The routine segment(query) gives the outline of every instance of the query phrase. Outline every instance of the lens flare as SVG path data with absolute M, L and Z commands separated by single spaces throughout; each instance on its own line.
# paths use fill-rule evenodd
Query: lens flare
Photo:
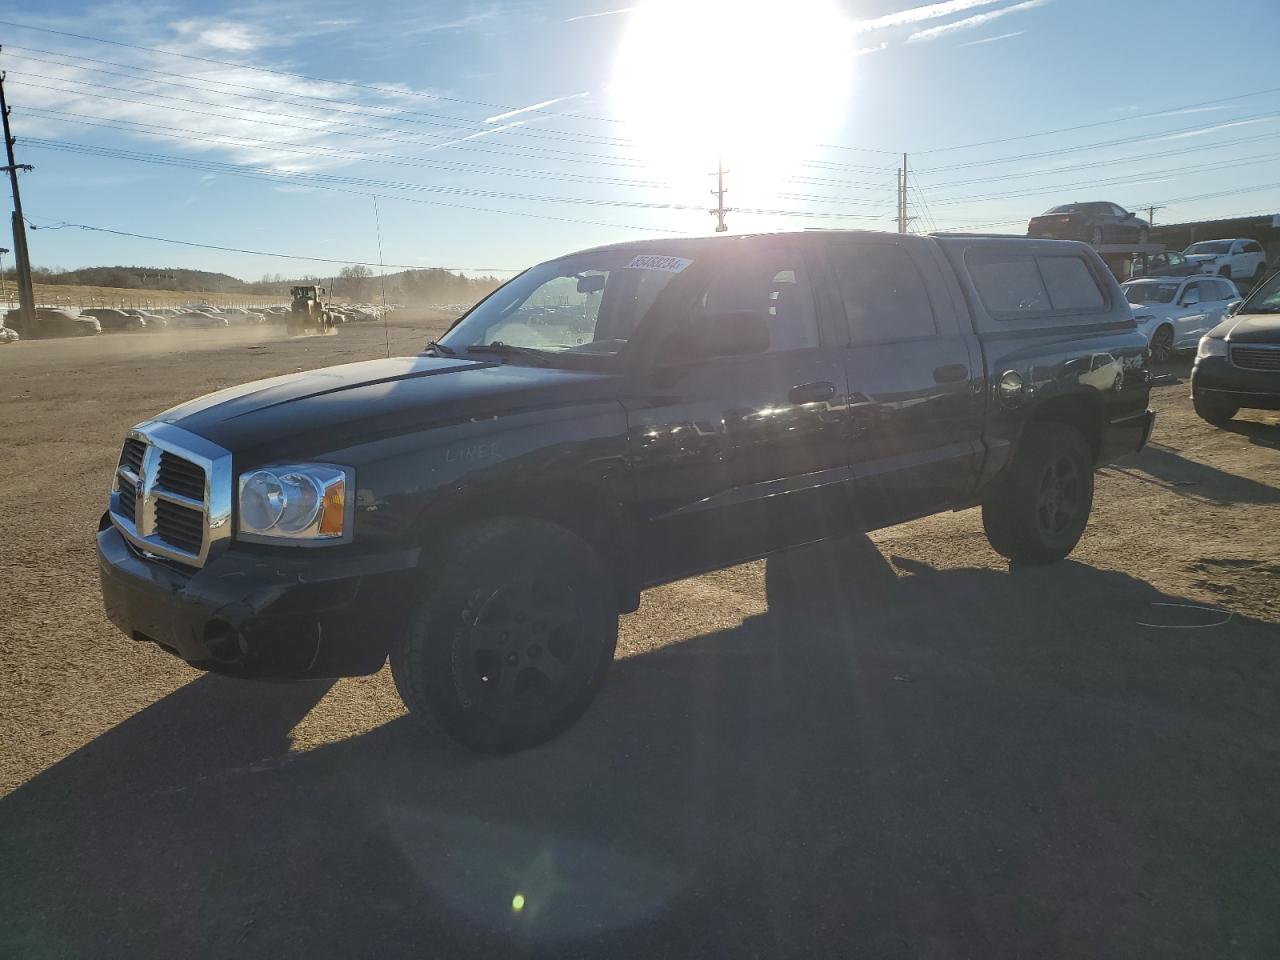
M 735 201 L 764 201 L 780 187 L 778 181 L 815 152 L 814 144 L 828 136 L 843 117 L 856 52 L 850 24 L 829 0 L 791 0 L 785 3 L 744 0 L 647 0 L 631 14 L 615 63 L 610 90 L 617 117 L 625 122 L 636 153 L 649 163 L 653 173 L 675 184 L 695 184 L 702 200 L 719 157 L 731 170 Z

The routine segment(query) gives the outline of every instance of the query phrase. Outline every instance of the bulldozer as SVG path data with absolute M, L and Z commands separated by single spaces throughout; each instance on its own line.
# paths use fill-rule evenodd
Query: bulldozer
M 325 288 L 313 285 L 295 286 L 291 288 L 291 303 L 287 326 L 288 332 L 292 335 L 300 335 L 308 333 L 326 333 L 333 325 L 332 320 L 323 302 L 325 295 Z

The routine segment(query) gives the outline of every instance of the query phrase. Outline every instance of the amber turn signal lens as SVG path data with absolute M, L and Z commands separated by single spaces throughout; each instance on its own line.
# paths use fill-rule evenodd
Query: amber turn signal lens
M 340 481 L 330 485 L 325 492 L 318 533 L 322 535 L 340 535 L 344 534 L 345 510 L 345 481 Z

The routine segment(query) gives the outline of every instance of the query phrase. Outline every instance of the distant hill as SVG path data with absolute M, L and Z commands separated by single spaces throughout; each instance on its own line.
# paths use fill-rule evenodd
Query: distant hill
M 372 301 L 382 297 L 382 282 L 366 266 L 354 265 L 341 268 L 336 276 L 287 278 L 279 274 L 248 282 L 226 274 L 180 268 L 131 266 L 89 267 L 72 270 L 52 268 L 33 268 L 33 280 L 40 284 L 114 288 L 141 291 L 150 290 L 229 294 L 258 294 L 287 297 L 291 285 L 316 284 L 329 288 L 332 296 L 356 302 Z M 403 303 L 471 303 L 494 289 L 501 281 L 492 277 L 473 278 L 438 268 L 428 268 L 387 274 L 385 278 L 387 301 Z M 5 272 L 10 279 L 14 272 L 10 269 Z
M 229 293 L 246 292 L 246 285 L 239 279 L 226 274 L 180 268 L 126 266 L 90 267 L 73 270 L 33 268 L 33 281 L 48 284 L 111 287 L 126 289 Z

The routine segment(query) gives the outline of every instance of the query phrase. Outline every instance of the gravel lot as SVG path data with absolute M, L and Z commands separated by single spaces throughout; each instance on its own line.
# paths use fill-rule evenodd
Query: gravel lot
M 1280 415 L 1247 412 L 1227 430 L 1212 429 L 1191 414 L 1184 363 L 1155 392 L 1157 431 L 1146 454 L 1100 475 L 1095 519 L 1072 560 L 1045 569 L 1011 570 L 986 545 L 976 510 L 931 518 L 831 548 L 805 550 L 654 590 L 624 623 L 618 663 L 586 719 L 549 746 L 507 758 L 480 757 L 415 734 L 386 675 L 316 684 L 253 684 L 200 675 L 169 656 L 121 637 L 101 614 L 92 540 L 124 429 L 172 403 L 234 382 L 372 356 L 416 351 L 439 321 L 345 328 L 336 336 L 289 340 L 270 330 L 26 343 L 0 349 L 6 480 L 0 515 L 0 957 L 357 956 L 862 957 L 1278 957 L 1280 941 Z

